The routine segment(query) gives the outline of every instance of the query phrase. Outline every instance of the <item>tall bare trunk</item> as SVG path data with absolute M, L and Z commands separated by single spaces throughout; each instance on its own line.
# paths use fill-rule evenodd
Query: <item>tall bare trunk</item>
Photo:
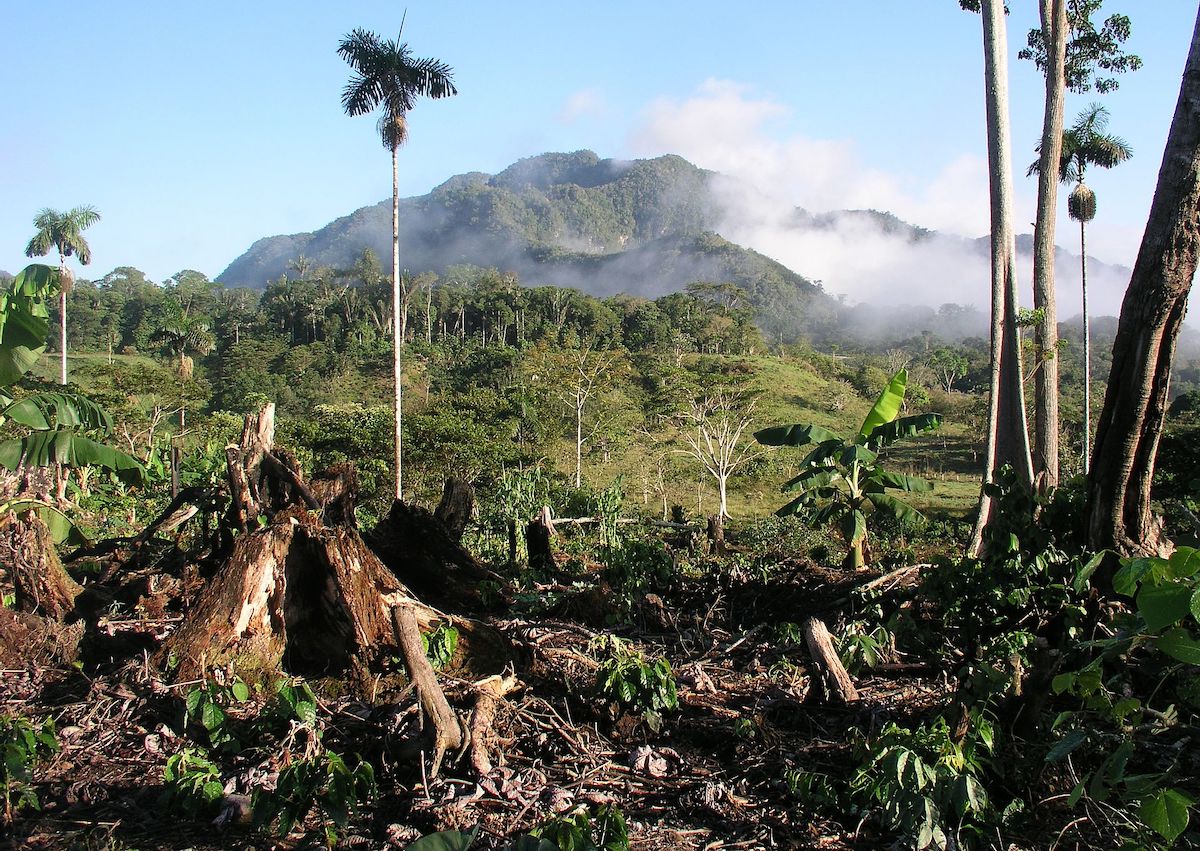
M 1035 347 L 1038 359 L 1035 388 L 1033 461 L 1035 474 L 1044 476 L 1046 487 L 1056 486 L 1059 475 L 1059 372 L 1057 354 L 1058 333 L 1054 273 L 1056 217 L 1058 189 L 1058 164 L 1061 156 L 1065 83 L 1065 59 L 1067 32 L 1065 0 L 1040 0 L 1039 7 L 1042 30 L 1047 47 L 1046 89 L 1039 166 L 1038 199 L 1035 229 L 1033 302 L 1035 308 L 1044 311 L 1035 331 Z
M 67 326 L 66 322 L 67 300 L 67 294 L 65 291 L 61 293 L 61 314 L 60 318 L 61 324 L 61 367 L 60 384 L 67 385 Z
M 1147 224 L 1122 306 L 1104 404 L 1098 421 L 1089 487 L 1089 542 L 1096 548 L 1110 547 L 1127 554 L 1155 552 L 1167 545 L 1160 539 L 1161 528 L 1151 515 L 1150 495 L 1156 451 L 1166 413 L 1171 365 L 1200 251 L 1200 19 L 1198 15 Z
M 1019 481 L 1027 485 L 1032 484 L 1032 463 L 1028 440 L 1017 323 L 1018 291 L 1015 273 L 1015 245 L 1012 227 L 1012 181 L 1008 105 L 1007 52 L 1003 0 L 985 0 L 982 4 L 985 63 L 985 93 L 988 133 L 992 271 L 991 386 L 984 482 L 990 482 L 996 470 L 1007 464 L 1015 469 Z M 981 496 L 979 514 L 970 550 L 977 551 L 993 511 L 992 501 L 985 492 Z
M 1081 270 L 1082 296 L 1083 338 L 1084 394 L 1083 429 L 1083 471 L 1086 476 L 1090 471 L 1091 433 L 1090 388 L 1090 364 L 1091 360 L 1090 343 L 1090 321 L 1088 305 L 1087 284 L 1086 222 L 1080 220 Z
M 396 469 L 395 474 L 395 499 L 402 500 L 402 358 L 401 353 L 402 339 L 398 223 L 398 179 L 397 146 L 392 146 L 393 193 L 392 200 L 392 293 L 394 396 Z

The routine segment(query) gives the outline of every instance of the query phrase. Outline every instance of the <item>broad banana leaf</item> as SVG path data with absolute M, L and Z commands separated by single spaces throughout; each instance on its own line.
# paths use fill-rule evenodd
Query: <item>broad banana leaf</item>
M 808 493 L 816 489 L 825 487 L 842 478 L 840 471 L 830 468 L 811 468 L 805 470 L 795 477 L 784 484 L 781 489 L 784 493 L 799 492 Z
M 902 521 L 919 520 L 924 518 L 923 514 L 918 510 L 896 498 L 884 493 L 866 493 L 866 498 L 872 502 L 877 509 L 885 512 Z
M 854 464 L 867 465 L 874 464 L 878 457 L 876 453 L 865 447 L 857 444 L 849 444 L 839 453 L 839 462 L 846 468 L 851 468 Z
M 0 503 L 0 514 L 11 512 L 15 514 L 27 511 L 34 511 L 47 527 L 55 544 L 66 544 L 78 546 L 88 543 L 87 538 L 66 514 L 49 504 L 39 500 L 19 498 Z
M 819 466 L 827 465 L 833 455 L 845 445 L 843 441 L 839 438 L 825 441 L 820 443 L 805 457 L 801 463 L 801 467 Z
M 876 469 L 870 476 L 867 485 L 878 485 L 878 489 L 871 487 L 864 488 L 869 492 L 882 493 L 884 488 L 888 488 L 912 492 L 928 492 L 933 490 L 933 484 L 925 479 L 900 473 L 890 472 Z
M 32 264 L 20 273 L 0 295 L 0 387 L 11 386 L 33 367 L 45 347 L 48 333 L 48 313 L 44 301 L 47 295 L 58 285 L 58 271 L 42 264 Z
M 790 501 L 774 512 L 775 516 L 782 517 L 790 516 L 799 513 L 811 503 L 812 499 L 811 494 L 805 493 Z
M 900 418 L 880 425 L 873 429 L 866 442 L 870 446 L 876 450 L 889 445 L 900 439 L 914 436 L 922 432 L 936 430 L 942 423 L 942 415 L 937 413 L 927 413 Z
M 866 518 L 862 511 L 854 508 L 843 516 L 840 523 L 842 533 L 846 542 L 851 546 L 857 544 L 866 534 Z
M 907 382 L 907 372 L 904 368 L 895 374 L 881 393 L 877 400 L 865 419 L 856 439 L 856 443 L 865 443 L 872 431 L 882 424 L 888 423 L 895 419 L 901 410 Z
M 99 430 L 106 434 L 112 431 L 112 420 L 106 411 L 93 401 L 80 394 L 54 391 L 36 393 L 13 403 L 0 411 L 0 423 L 6 418 L 35 430 L 50 430 L 54 428 L 80 428 L 90 430 Z
M 0 464 L 13 471 L 23 464 L 33 467 L 45 467 L 56 463 L 71 467 L 96 466 L 112 471 L 129 484 L 142 484 L 146 478 L 145 468 L 138 460 L 118 450 L 82 436 L 69 428 L 35 432 L 22 438 L 0 442 Z
M 777 426 L 761 430 L 755 433 L 755 439 L 761 444 L 771 446 L 787 446 L 800 447 L 812 443 L 822 444 L 831 441 L 842 442 L 842 438 L 824 427 L 814 424 L 796 424 L 787 426 Z

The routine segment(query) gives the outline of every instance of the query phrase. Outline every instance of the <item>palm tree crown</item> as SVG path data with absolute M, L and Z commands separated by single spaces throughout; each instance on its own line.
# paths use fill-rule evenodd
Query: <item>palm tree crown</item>
M 67 385 L 67 325 L 66 321 L 67 295 L 73 287 L 74 278 L 66 266 L 66 257 L 76 255 L 82 265 L 88 265 L 91 260 L 90 247 L 81 232 L 100 220 L 100 215 L 96 209 L 88 204 L 63 212 L 47 208 L 38 213 L 34 220 L 37 232 L 26 247 L 27 257 L 44 256 L 54 248 L 58 250 L 59 258 L 60 339 L 60 384 Z
M 38 231 L 26 246 L 26 255 L 30 257 L 47 255 L 52 249 L 57 249 L 60 257 L 60 266 L 64 266 L 65 257 L 76 256 L 82 265 L 88 265 L 91 260 L 90 247 L 81 232 L 100 220 L 100 215 L 96 209 L 88 204 L 63 212 L 47 208 L 39 212 L 32 222 Z M 64 279 L 63 284 L 68 290 L 71 284 Z
M 338 54 L 347 61 L 355 72 L 343 89 L 342 104 L 347 115 L 355 116 L 367 114 L 379 107 L 384 111 L 377 126 L 384 146 L 393 150 L 403 144 L 407 137 L 406 115 L 413 107 L 418 97 L 442 98 L 458 93 L 452 81 L 453 70 L 447 64 L 432 58 L 414 58 L 407 44 L 394 40 L 386 40 L 371 32 L 356 28 L 338 44 Z

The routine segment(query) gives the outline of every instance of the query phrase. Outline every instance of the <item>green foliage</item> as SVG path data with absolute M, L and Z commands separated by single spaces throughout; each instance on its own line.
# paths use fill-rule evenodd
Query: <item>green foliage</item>
M 218 767 L 200 750 L 186 748 L 168 758 L 163 772 L 164 790 L 161 802 L 167 808 L 181 811 L 189 816 L 202 817 L 210 815 L 225 794 Z
M 249 699 L 249 689 L 245 682 L 236 677 L 228 683 L 222 684 L 209 680 L 189 691 L 184 702 L 184 727 L 196 723 L 203 730 L 205 742 L 210 748 L 227 753 L 236 753 L 243 749 L 243 743 L 235 732 L 234 727 L 226 711 L 232 705 L 245 702 Z
M 661 588 L 669 584 L 674 575 L 674 564 L 671 554 L 658 538 L 646 539 L 632 539 L 623 541 L 620 546 L 610 548 L 603 554 L 604 564 L 601 577 L 613 588 L 627 594 L 635 594 L 651 588 Z
M 623 813 L 615 805 L 607 804 L 594 809 L 582 807 L 566 815 L 555 817 L 532 832 L 532 836 L 549 843 L 559 851 L 626 851 L 630 848 L 627 827 Z
M 450 622 L 438 623 L 432 630 L 421 634 L 422 647 L 434 670 L 440 670 L 448 666 L 452 660 L 457 649 L 459 640 L 459 632 Z
M 325 750 L 319 754 L 305 759 L 294 760 L 281 771 L 274 791 L 256 789 L 252 797 L 252 808 L 255 825 L 272 828 L 277 835 L 286 836 L 316 808 L 319 814 L 319 835 L 330 849 L 336 844 L 339 830 L 344 830 L 352 816 L 358 813 L 362 805 L 378 795 L 373 769 L 369 763 L 357 758 L 352 769 L 342 757 L 333 751 Z
M 40 809 L 40 801 L 33 787 L 33 769 L 41 761 L 58 751 L 59 747 L 52 719 L 47 719 L 38 727 L 22 717 L 0 716 L 0 749 L 3 753 L 3 763 L 0 767 L 0 787 L 3 793 L 3 817 L 0 821 L 0 830 L 10 827 L 17 813 L 24 808 Z
M 268 712 L 275 719 L 285 724 L 295 722 L 310 728 L 316 727 L 317 700 L 310 686 L 300 678 L 283 680 L 278 683 L 272 704 Z
M 102 438 L 111 434 L 113 421 L 102 408 L 82 395 L 64 390 L 23 392 L 20 396 L 15 386 L 36 363 L 44 349 L 47 326 L 45 301 L 52 288 L 60 286 L 59 273 L 45 266 L 34 264 L 23 270 L 0 296 L 0 425 L 8 421 L 29 430 L 29 434 L 0 441 L 0 464 L 12 471 L 21 466 L 44 467 L 57 464 L 75 468 L 93 466 L 111 471 L 128 484 L 140 484 L 146 480 L 146 471 L 138 459 L 86 436 L 81 432 L 91 432 Z M 76 530 L 62 516 L 42 511 L 44 518 L 61 539 Z
M 619 704 L 633 711 L 642 713 L 651 729 L 657 730 L 661 724 L 662 712 L 675 710 L 678 706 L 676 681 L 669 662 L 664 658 L 648 661 L 625 641 L 612 636 L 600 638 L 601 659 L 596 674 L 595 689 L 600 697 Z
M 917 510 L 885 492 L 890 489 L 911 492 L 932 490 L 932 484 L 924 479 L 884 470 L 879 463 L 879 453 L 897 440 L 940 427 L 941 417 L 937 414 L 900 417 L 907 381 L 907 372 L 902 369 L 893 376 L 867 415 L 855 437 L 848 441 L 822 426 L 814 424 L 773 427 L 756 432 L 755 438 L 764 445 L 800 447 L 817 444 L 800 463 L 801 472 L 785 484 L 781 490 L 800 494 L 776 513 L 780 515 L 793 514 L 822 499 L 826 503 L 811 515 L 814 526 L 835 523 L 848 548 L 850 567 L 863 567 L 866 562 L 867 510 L 881 511 L 903 521 L 923 516 Z
M 979 713 L 972 713 L 966 734 L 958 737 L 942 717 L 911 729 L 888 723 L 875 738 L 861 741 L 858 748 L 861 764 L 851 784 L 852 792 L 868 806 L 874 808 L 880 820 L 887 826 L 898 831 L 919 851 L 926 848 L 945 849 L 961 845 L 961 832 L 978 833 L 991 815 L 991 805 L 981 780 L 993 749 L 993 732 L 990 722 Z

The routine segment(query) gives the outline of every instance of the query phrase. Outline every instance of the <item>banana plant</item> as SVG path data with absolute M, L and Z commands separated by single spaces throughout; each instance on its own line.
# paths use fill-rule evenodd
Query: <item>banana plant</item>
M 96 466 L 110 471 L 129 484 L 141 484 L 145 479 L 144 466 L 136 459 L 93 438 L 102 439 L 110 434 L 114 424 L 105 410 L 84 395 L 66 390 L 34 391 L 17 398 L 13 388 L 36 363 L 45 348 L 49 325 L 46 300 L 59 286 L 58 271 L 42 264 L 31 264 L 0 293 L 0 426 L 10 422 L 25 429 L 25 435 L 0 441 L 0 465 L 12 470 L 24 467 L 43 467 L 57 464 L 68 467 Z M 63 514 L 50 506 L 30 500 L 16 500 L 0 506 L 8 511 L 36 509 L 59 539 L 69 530 Z
M 765 429 L 755 433 L 756 440 L 763 445 L 800 447 L 816 444 L 801 463 L 799 474 L 783 485 L 782 491 L 798 495 L 776 512 L 779 517 L 803 512 L 819 500 L 825 503 L 811 516 L 814 527 L 834 522 L 848 547 L 847 564 L 856 569 L 865 567 L 868 560 L 867 531 L 867 513 L 879 511 L 902 520 L 921 518 L 920 511 L 886 491 L 927 492 L 934 486 L 925 479 L 883 469 L 879 462 L 880 451 L 898 440 L 938 428 L 943 420 L 940 414 L 930 413 L 900 417 L 908 376 L 902 368 L 889 381 L 855 435 L 848 440 L 817 424 L 778 426 Z

